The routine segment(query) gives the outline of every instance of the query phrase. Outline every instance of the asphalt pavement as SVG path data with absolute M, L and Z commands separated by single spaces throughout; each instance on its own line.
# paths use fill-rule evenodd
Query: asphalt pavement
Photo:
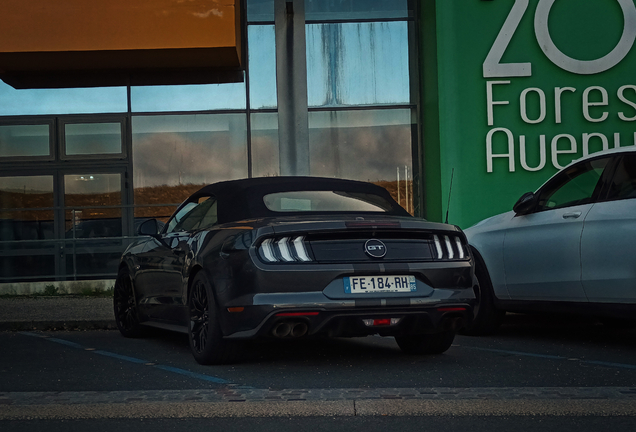
M 111 297 L 71 296 L 39 296 L 27 297 L 20 296 L 18 297 L 0 297 L 0 331 L 53 330 L 79 330 L 112 329 L 116 328 Z
M 0 386 L 0 431 L 127 430 L 210 430 L 212 424 L 223 430 L 368 430 L 449 430 L 470 428 L 476 431 L 533 430 L 590 431 L 605 429 L 633 430 L 636 423 L 636 365 L 633 360 L 635 330 L 612 330 L 591 321 L 509 315 L 499 335 L 487 338 L 458 337 L 449 351 L 441 356 L 404 357 L 391 338 L 370 337 L 359 340 L 314 341 L 296 344 L 256 344 L 245 362 L 226 366 L 202 366 L 193 362 L 185 335 L 162 333 L 140 340 L 125 339 L 114 331 L 60 331 L 115 329 L 111 298 L 74 296 L 0 297 Z

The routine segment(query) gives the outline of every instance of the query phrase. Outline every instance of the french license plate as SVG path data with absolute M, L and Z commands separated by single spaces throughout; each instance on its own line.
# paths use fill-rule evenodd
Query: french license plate
M 412 292 L 416 291 L 416 281 L 415 276 L 394 275 L 390 276 L 370 276 L 348 277 L 344 277 L 344 287 L 345 293 L 351 294 L 372 293 Z

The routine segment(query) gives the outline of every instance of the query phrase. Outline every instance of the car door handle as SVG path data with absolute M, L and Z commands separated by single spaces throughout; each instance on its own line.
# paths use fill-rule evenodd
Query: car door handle
M 562 215 L 563 219 L 575 219 L 581 216 L 582 212 L 578 211 L 573 212 L 565 213 Z

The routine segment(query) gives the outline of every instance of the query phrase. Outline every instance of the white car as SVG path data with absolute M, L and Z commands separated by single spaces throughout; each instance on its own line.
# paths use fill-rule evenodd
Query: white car
M 607 323 L 620 323 L 633 324 L 636 319 L 636 147 L 632 146 L 595 153 L 575 161 L 557 173 L 535 192 L 526 193 L 515 204 L 512 211 L 483 220 L 465 231 L 476 260 L 476 275 L 480 283 L 475 288 L 477 300 L 473 324 L 466 331 L 470 334 L 485 334 L 493 332 L 499 325 L 506 311 L 521 312 L 534 311 L 585 314 L 595 316 Z

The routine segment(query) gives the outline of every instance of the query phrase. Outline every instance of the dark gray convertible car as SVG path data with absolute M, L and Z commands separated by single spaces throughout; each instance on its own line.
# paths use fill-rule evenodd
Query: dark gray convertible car
M 114 309 L 118 328 L 125 337 L 140 337 L 149 325 L 188 333 L 193 354 L 198 363 L 215 364 L 236 361 L 242 341 L 255 338 L 293 339 L 318 336 L 347 337 L 373 335 L 394 336 L 400 348 L 407 353 L 441 353 L 450 348 L 456 331 L 472 317 L 474 274 L 473 260 L 464 235 L 458 227 L 413 218 L 392 199 L 386 189 L 369 183 L 313 177 L 270 177 L 222 182 L 204 187 L 182 203 L 162 229 L 156 220 L 150 219 L 139 227 L 140 238 L 123 253 L 115 286 Z

